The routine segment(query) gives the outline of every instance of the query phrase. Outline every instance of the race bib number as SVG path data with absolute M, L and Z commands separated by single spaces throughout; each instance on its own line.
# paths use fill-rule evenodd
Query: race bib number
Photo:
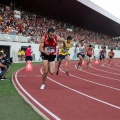
M 102 55 L 105 55 L 104 51 L 103 53 L 102 51 Z
M 81 55 L 85 55 L 85 53 L 84 52 L 80 52 Z
M 62 52 L 67 53 L 69 49 L 64 48 L 62 51 Z
M 109 54 L 109 56 L 113 57 L 113 54 Z
M 55 52 L 54 47 L 45 47 L 45 51 L 46 50 L 50 53 L 54 53 Z

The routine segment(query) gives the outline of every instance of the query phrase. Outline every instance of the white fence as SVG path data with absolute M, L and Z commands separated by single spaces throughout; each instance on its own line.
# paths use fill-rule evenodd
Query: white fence
M 14 42 L 17 42 L 28 43 L 29 40 L 31 40 L 31 37 L 25 37 L 17 35 L 12 35 L 4 34 L 0 34 L 0 41 Z

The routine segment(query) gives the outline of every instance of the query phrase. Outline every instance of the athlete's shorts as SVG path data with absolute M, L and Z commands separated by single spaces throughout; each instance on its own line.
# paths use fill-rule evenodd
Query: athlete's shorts
M 25 59 L 26 63 L 28 61 L 32 61 L 32 56 L 26 56 Z
M 70 54 L 66 54 L 66 55 L 59 54 L 58 59 L 58 60 L 61 59 L 62 60 L 66 58 L 66 56 L 68 56 L 69 55 L 70 57 Z
M 100 60 L 105 59 L 105 55 L 100 55 Z
M 85 58 L 85 54 L 78 53 L 77 56 L 78 58 L 80 54 L 81 57 L 82 55 L 83 60 Z
M 43 53 L 41 53 L 41 56 L 42 60 L 48 60 L 50 62 L 55 61 L 56 55 L 49 55 L 49 56 Z
M 88 57 L 92 57 L 92 55 L 87 54 Z
M 109 56 L 110 59 L 114 58 L 112 57 L 114 56 Z

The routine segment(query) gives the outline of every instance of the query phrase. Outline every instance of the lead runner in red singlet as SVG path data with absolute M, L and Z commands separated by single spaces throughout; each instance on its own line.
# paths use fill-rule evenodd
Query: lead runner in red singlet
M 62 40 L 59 36 L 55 35 L 55 30 L 53 28 L 49 28 L 48 31 L 48 33 L 43 36 L 40 42 L 39 50 L 41 53 L 43 68 L 42 83 L 41 87 L 40 88 L 42 91 L 45 87 L 45 84 L 48 72 L 52 75 L 54 74 L 55 70 L 55 65 L 56 51 L 57 43 L 59 42 L 63 42 L 63 44 L 65 44 L 64 40 Z

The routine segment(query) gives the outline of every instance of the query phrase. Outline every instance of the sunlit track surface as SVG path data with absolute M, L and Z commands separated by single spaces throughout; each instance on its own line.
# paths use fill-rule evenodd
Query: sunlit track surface
M 41 83 L 42 67 L 41 65 L 33 67 L 33 72 L 26 72 L 25 69 L 20 70 L 19 72 L 13 76 L 13 82 L 17 87 L 20 92 L 40 111 L 48 118 L 52 120 L 52 119 L 73 120 L 114 120 L 119 120 L 120 116 L 120 79 L 119 71 L 113 70 L 115 69 L 119 69 L 119 67 L 115 66 L 115 64 L 120 65 L 118 60 L 114 61 L 109 67 L 106 64 L 102 68 L 100 64 L 92 64 L 90 65 L 92 66 L 87 69 L 84 65 L 82 71 L 76 69 L 75 66 L 77 63 L 77 61 L 71 62 L 70 68 L 68 77 L 64 72 L 65 72 L 64 62 L 61 68 L 61 72 L 60 70 L 59 75 L 53 75 L 53 76 L 49 74 L 48 77 L 45 90 L 40 90 L 39 88 Z M 110 66 L 112 68 L 114 69 L 109 69 Z M 22 86 L 24 90 L 21 89 Z M 41 105 L 45 107 L 43 107 L 39 106 Z M 29 94 L 30 96 L 27 95 Z

